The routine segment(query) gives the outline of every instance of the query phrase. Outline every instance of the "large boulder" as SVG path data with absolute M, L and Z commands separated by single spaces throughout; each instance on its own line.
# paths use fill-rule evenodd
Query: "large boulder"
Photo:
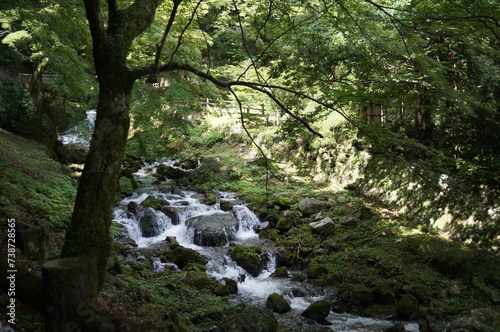
M 446 332 L 493 332 L 500 331 L 500 308 L 482 308 L 478 309 L 475 309 L 465 312 L 463 316 L 453 321 L 447 329 Z
M 323 236 L 328 236 L 333 235 L 335 229 L 335 225 L 332 219 L 327 217 L 319 221 L 309 223 L 309 226 L 312 232 L 312 233 L 317 234 Z
M 310 198 L 305 198 L 301 200 L 300 200 L 298 204 L 298 207 L 300 211 L 304 213 L 309 215 L 311 214 L 318 213 L 330 205 L 326 202 L 318 199 Z
M 156 172 L 156 173 L 164 176 L 170 179 L 179 179 L 187 176 L 187 172 L 181 169 L 162 164 L 157 167 Z
M 152 209 L 145 209 L 143 214 L 140 218 L 139 221 L 139 225 L 143 237 L 152 237 L 158 235 L 158 224 L 157 217 Z
M 325 322 L 326 318 L 329 314 L 332 308 L 330 302 L 329 302 L 325 300 L 321 300 L 313 303 L 308 306 L 308 307 L 301 315 L 305 317 L 316 321 L 321 323 Z
M 175 263 L 178 267 L 182 269 L 191 264 L 205 265 L 207 263 L 205 258 L 199 253 L 195 250 L 179 246 L 173 250 L 169 251 L 165 253 L 162 259 L 164 261 Z
M 277 313 L 283 313 L 287 312 L 291 310 L 291 306 L 290 305 L 282 296 L 277 293 L 273 293 L 268 296 L 268 297 L 266 301 L 266 307 L 267 307 Z
M 253 276 L 256 277 L 260 274 L 262 270 L 262 266 L 260 256 L 254 248 L 247 247 L 242 245 L 236 245 L 231 252 L 231 258 L 240 266 Z
M 193 240 L 195 244 L 203 246 L 221 246 L 226 244 L 235 239 L 235 235 L 239 225 L 237 220 L 232 214 L 219 212 L 213 214 L 197 216 L 189 219 L 186 222 L 187 227 L 194 230 L 194 238 Z

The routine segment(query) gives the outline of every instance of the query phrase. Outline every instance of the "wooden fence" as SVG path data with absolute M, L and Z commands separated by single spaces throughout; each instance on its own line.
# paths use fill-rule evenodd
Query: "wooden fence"
M 30 84 L 32 79 L 32 74 L 23 74 L 19 73 L 17 76 L 17 82 L 18 82 L 22 84 Z M 43 75 L 42 78 L 42 83 L 45 84 L 55 81 L 57 79 L 58 75 Z

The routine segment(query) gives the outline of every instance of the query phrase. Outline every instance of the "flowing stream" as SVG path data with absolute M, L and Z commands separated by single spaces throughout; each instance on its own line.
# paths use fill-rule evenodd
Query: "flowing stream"
M 279 293 L 291 304 L 292 310 L 285 314 L 275 314 L 281 323 L 293 331 L 318 331 L 322 328 L 330 328 L 334 331 L 384 331 L 395 324 L 395 321 L 381 320 L 331 312 L 327 319 L 332 325 L 320 325 L 304 319 L 300 314 L 313 302 L 323 299 L 332 299 L 335 295 L 333 290 L 317 288 L 305 282 L 295 282 L 288 278 L 276 278 L 271 276 L 277 267 L 275 254 L 271 245 L 259 239 L 258 235 L 254 230 L 254 226 L 260 223 L 259 219 L 244 203 L 239 201 L 235 193 L 217 192 L 218 199 L 233 202 L 233 210 L 228 212 L 221 211 L 219 202 L 210 206 L 202 203 L 199 193 L 187 190 L 181 190 L 175 187 L 175 182 L 170 180 L 158 181 L 156 170 L 160 164 L 174 166 L 174 161 L 166 160 L 144 166 L 134 176 L 139 185 L 133 195 L 122 200 L 114 210 L 114 221 L 125 226 L 129 237 L 136 242 L 139 248 L 146 248 L 159 244 L 172 235 L 183 246 L 200 252 L 207 260 L 207 274 L 217 279 L 228 278 L 238 281 L 238 293 L 229 298 L 232 304 L 246 303 L 263 307 L 270 293 Z M 238 227 L 228 231 L 227 237 L 231 243 L 262 247 L 261 260 L 264 266 L 262 272 L 255 278 L 234 262 L 228 254 L 229 244 L 221 246 L 201 246 L 196 244 L 194 231 L 185 224 L 192 216 L 232 214 L 238 220 Z M 69 130 L 60 138 L 63 143 L 77 144 L 87 148 L 90 138 L 88 128 L 92 126 L 96 111 L 88 111 L 86 122 L 80 126 L 85 130 Z M 150 195 L 168 202 L 168 213 L 148 208 L 131 211 L 130 207 L 139 205 Z M 152 222 L 154 233 L 144 237 L 140 222 L 146 213 Z M 163 263 L 158 258 L 152 266 L 157 272 L 167 267 L 172 268 L 171 264 Z M 419 332 L 419 326 L 414 323 L 404 323 L 407 332 Z
M 379 320 L 344 314 L 331 313 L 326 319 L 333 325 L 322 326 L 303 319 L 300 315 L 311 303 L 323 299 L 330 299 L 335 295 L 333 291 L 318 288 L 302 282 L 295 282 L 288 278 L 275 278 L 270 275 L 277 269 L 275 256 L 272 246 L 260 239 L 254 230 L 254 226 L 260 223 L 258 217 L 241 202 L 237 198 L 234 193 L 218 192 L 217 197 L 222 200 L 230 201 L 234 204 L 233 211 L 227 212 L 221 211 L 219 203 L 211 206 L 202 203 L 197 192 L 175 189 L 174 183 L 169 181 L 157 183 L 156 169 L 160 162 L 144 167 L 134 175 L 140 186 L 133 195 L 122 200 L 114 213 L 114 220 L 126 227 L 129 237 L 135 241 L 139 247 L 145 248 L 163 241 L 168 236 L 175 236 L 180 245 L 200 252 L 207 260 L 207 274 L 217 279 L 228 278 L 238 281 L 238 294 L 230 299 L 233 304 L 246 303 L 264 307 L 270 293 L 279 293 L 291 304 L 292 311 L 286 314 L 277 315 L 283 324 L 296 331 L 315 331 L 323 327 L 329 327 L 335 331 L 383 331 L 396 323 L 393 321 Z M 228 254 L 229 243 L 223 246 L 201 246 L 194 243 L 194 231 L 185 224 L 186 220 L 196 216 L 233 213 L 240 226 L 227 236 L 235 240 L 231 243 L 262 247 L 261 261 L 264 265 L 263 271 L 255 278 L 235 263 Z M 141 213 L 131 214 L 127 207 L 132 202 L 139 204 L 150 195 L 168 202 L 169 211 L 175 211 L 175 222 L 163 212 L 150 209 L 149 213 L 153 213 L 156 232 L 153 236 L 146 237 L 142 235 L 140 224 Z M 406 323 L 406 331 L 418 331 L 418 324 Z M 164 264 L 157 260 L 154 265 L 156 270 L 161 270 Z M 163 164 L 173 166 L 175 161 L 164 161 Z

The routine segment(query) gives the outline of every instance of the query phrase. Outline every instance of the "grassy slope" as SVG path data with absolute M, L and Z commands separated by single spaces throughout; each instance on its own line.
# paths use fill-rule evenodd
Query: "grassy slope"
M 49 257 L 57 257 L 62 243 L 64 230 L 70 219 L 76 192 L 75 180 L 65 173 L 63 166 L 50 158 L 46 152 L 46 147 L 40 144 L 12 134 L 0 129 L 0 240 L 2 257 L 6 257 L 3 237 L 7 234 L 6 229 L 6 220 L 14 217 L 17 223 L 29 225 L 39 225 L 45 227 L 49 235 Z M 43 326 L 43 317 L 20 303 L 16 315 L 16 331 L 41 331 Z M 39 272 L 40 262 L 34 262 L 23 256 L 22 251 L 18 250 L 16 257 L 16 263 L 29 267 L 35 273 Z M 6 304 L 9 298 L 0 291 L 0 320 L 4 321 Z
M 0 200 L 2 207 L 0 211 L 0 218 L 15 218 L 20 221 L 29 223 L 35 221 L 48 224 L 52 227 L 64 228 L 67 224 L 71 215 L 74 197 L 76 192 L 74 183 L 68 175 L 63 173 L 63 166 L 51 159 L 45 152 L 45 146 L 0 130 Z

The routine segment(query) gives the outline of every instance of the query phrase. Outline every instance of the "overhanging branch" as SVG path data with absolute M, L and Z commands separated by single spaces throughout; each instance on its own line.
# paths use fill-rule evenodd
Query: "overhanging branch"
M 206 72 L 194 67 L 189 64 L 181 62 L 170 62 L 168 63 L 157 67 L 158 71 L 166 71 L 185 70 L 211 82 L 216 85 L 223 88 L 230 88 L 236 86 L 243 86 L 260 92 L 265 94 L 278 105 L 282 111 L 305 126 L 310 132 L 319 137 L 323 138 L 322 134 L 315 130 L 302 118 L 291 111 L 274 95 L 270 89 L 279 88 L 283 90 L 292 91 L 293 90 L 282 87 L 259 83 L 235 80 L 237 81 L 227 81 L 221 80 Z M 142 67 L 131 71 L 131 76 L 135 79 L 145 76 L 154 71 L 154 67 L 148 66 L 150 67 Z

